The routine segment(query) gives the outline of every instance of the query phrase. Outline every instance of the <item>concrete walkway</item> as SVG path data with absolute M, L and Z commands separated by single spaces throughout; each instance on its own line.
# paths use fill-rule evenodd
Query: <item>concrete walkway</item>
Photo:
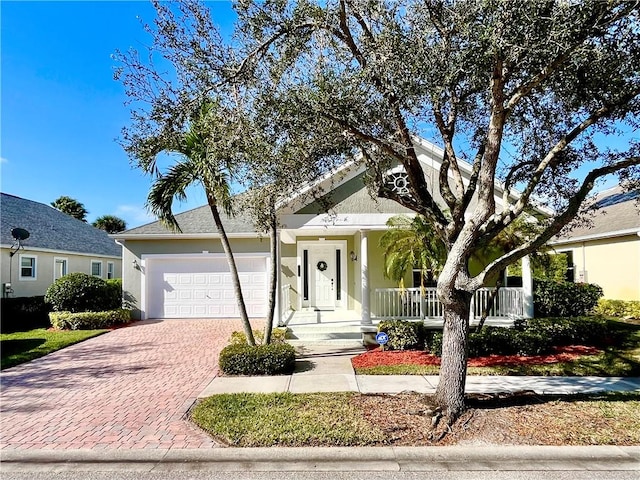
M 438 382 L 438 376 L 404 375 L 355 375 L 351 363 L 351 358 L 365 350 L 361 347 L 308 347 L 302 347 L 296 370 L 292 375 L 285 376 L 257 377 L 231 377 L 217 376 L 197 397 L 202 398 L 216 394 L 245 392 L 260 393 L 286 392 L 297 393 L 354 391 L 367 394 L 376 393 L 384 393 L 393 394 L 403 392 L 434 393 Z M 605 391 L 640 392 L 640 377 L 590 377 L 526 376 L 468 376 L 466 382 L 466 392 L 471 393 L 488 393 L 525 391 L 532 391 L 538 394 L 562 394 L 593 393 Z

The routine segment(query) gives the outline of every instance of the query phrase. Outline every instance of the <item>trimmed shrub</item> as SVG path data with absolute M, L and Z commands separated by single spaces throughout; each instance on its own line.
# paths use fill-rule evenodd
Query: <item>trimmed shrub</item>
M 85 330 L 106 328 L 121 324 L 128 323 L 131 319 L 131 310 L 119 309 L 96 312 L 69 312 L 65 311 L 59 312 L 51 312 L 49 315 L 51 325 L 55 328 L 62 330 L 68 329 L 71 330 Z
M 285 343 L 286 339 L 287 328 L 275 328 L 272 330 L 271 341 L 272 344 L 280 344 Z M 247 344 L 246 336 L 243 331 L 236 331 L 232 333 L 229 342 L 231 344 Z M 264 332 L 261 330 L 252 330 L 256 344 L 262 344 L 264 337 Z
M 576 317 L 588 314 L 597 304 L 603 293 L 602 288 L 595 284 L 562 282 L 558 282 L 543 280 L 538 280 L 534 287 L 534 309 L 536 317 Z
M 45 301 L 51 304 L 54 311 L 64 311 L 76 313 L 92 311 L 94 312 L 112 310 L 120 308 L 122 303 L 121 294 L 116 298 L 116 288 L 107 284 L 103 279 L 79 272 L 66 275 L 56 280 L 47 290 L 45 297 Z
M 425 342 L 425 331 L 423 322 L 415 322 L 403 320 L 386 320 L 380 322 L 378 326 L 378 331 L 386 333 L 389 338 L 388 343 L 384 346 L 391 350 L 423 349 Z
M 35 296 L 33 297 L 20 297 L 4 298 L 0 299 L 0 331 L 7 333 L 21 331 L 25 331 L 37 328 L 47 328 L 49 325 L 49 319 L 48 315 L 51 310 L 50 305 L 46 303 L 43 296 Z
M 110 304 L 112 309 L 119 308 L 123 308 L 123 294 L 122 279 L 106 279 L 105 282 L 107 286 L 108 290 L 108 294 L 106 294 L 108 304 Z
M 579 317 L 577 318 L 557 318 L 535 319 L 527 320 L 526 331 L 530 331 L 539 333 L 545 335 L 554 346 L 562 346 L 579 344 L 599 347 L 606 346 L 610 336 L 610 330 L 605 319 L 598 317 Z
M 441 356 L 442 352 L 442 347 L 443 333 L 440 331 L 428 330 L 426 334 L 425 345 L 427 351 L 437 356 Z
M 279 343 L 264 345 L 260 345 L 253 347 L 242 343 L 227 345 L 221 352 L 219 358 L 219 366 L 223 373 L 227 375 L 272 375 L 289 374 L 294 371 L 295 363 L 295 349 L 292 345 L 284 343 Z
M 621 318 L 640 319 L 640 301 L 611 300 L 609 299 L 600 299 L 597 306 L 595 307 L 594 312 L 598 315 L 609 316 Z

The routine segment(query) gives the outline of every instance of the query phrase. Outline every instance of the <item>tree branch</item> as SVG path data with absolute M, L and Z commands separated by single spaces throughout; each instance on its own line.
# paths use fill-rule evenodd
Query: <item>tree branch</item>
M 551 224 L 538 236 L 511 251 L 487 265 L 483 271 L 471 280 L 466 287 L 472 290 L 482 287 L 486 278 L 497 273 L 520 258 L 535 251 L 545 244 L 576 216 L 583 202 L 593 187 L 597 179 L 603 176 L 608 175 L 633 166 L 640 165 L 640 157 L 631 157 L 614 164 L 592 170 L 585 178 L 582 184 L 574 196 L 572 196 L 565 210 L 553 220 Z

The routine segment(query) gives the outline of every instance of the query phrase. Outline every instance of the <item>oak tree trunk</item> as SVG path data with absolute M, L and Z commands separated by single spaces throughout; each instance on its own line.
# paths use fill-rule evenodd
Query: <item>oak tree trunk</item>
M 469 317 L 472 294 L 464 291 L 455 290 L 443 301 L 444 313 L 444 318 L 442 352 L 439 382 L 435 394 L 436 405 L 440 407 L 443 416 L 447 419 L 449 424 L 453 423 L 465 409 L 464 399 L 468 353 L 467 342 L 469 331 Z

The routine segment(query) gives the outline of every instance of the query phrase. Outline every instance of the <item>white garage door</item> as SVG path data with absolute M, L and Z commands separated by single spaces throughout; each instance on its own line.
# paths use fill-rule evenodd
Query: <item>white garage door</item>
M 222 256 L 205 256 L 201 257 L 188 257 L 154 258 L 146 260 L 147 302 L 147 318 L 231 318 L 240 316 L 226 257 Z M 236 257 L 237 266 L 248 315 L 252 317 L 265 317 L 267 308 L 267 258 L 263 256 L 259 257 L 243 257 Z

